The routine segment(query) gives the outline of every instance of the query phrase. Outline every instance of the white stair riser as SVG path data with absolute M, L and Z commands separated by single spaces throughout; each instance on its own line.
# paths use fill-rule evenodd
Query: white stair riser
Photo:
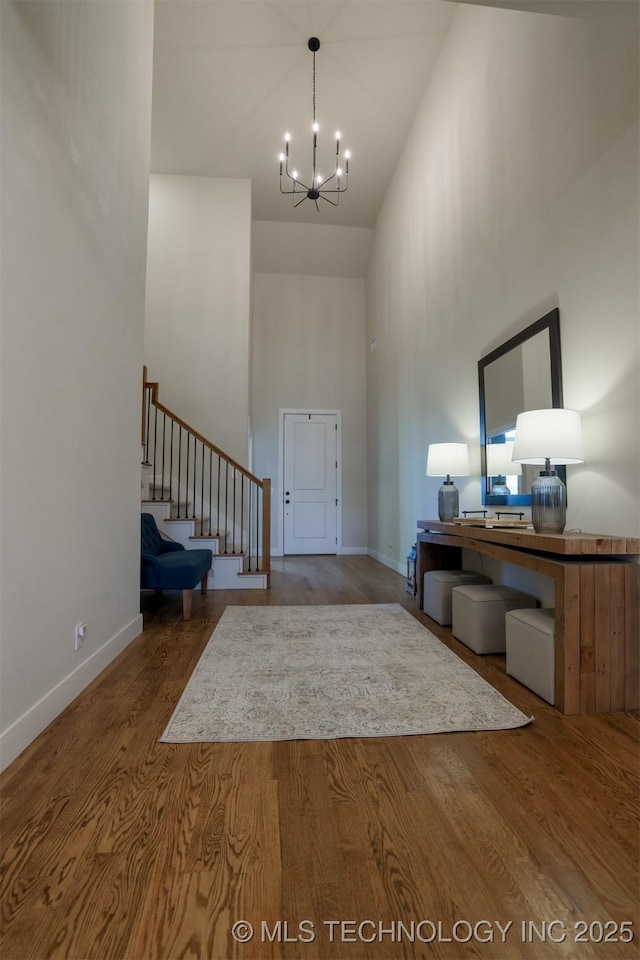
M 197 531 L 203 530 L 207 532 L 209 528 L 208 502 L 205 495 L 204 502 L 200 502 L 200 490 L 196 486 L 195 497 L 196 502 L 194 507 L 194 493 L 192 489 L 187 490 L 182 482 L 180 486 L 178 500 L 178 490 L 177 481 L 170 487 L 168 479 L 163 480 L 158 474 L 155 479 L 151 474 L 152 465 L 148 465 L 149 475 L 148 498 L 156 498 L 160 500 L 172 500 L 170 516 L 177 518 L 179 509 L 181 515 L 190 516 L 195 513 L 201 526 Z M 237 513 L 235 527 L 235 542 L 233 526 L 230 520 L 227 531 L 220 530 L 221 536 L 226 532 L 229 547 L 233 544 L 239 545 L 244 535 L 241 530 L 239 520 L 241 513 Z M 211 529 L 217 531 L 222 518 L 217 516 L 214 511 L 211 520 Z
M 259 573 L 239 575 L 243 573 L 244 558 L 240 556 L 218 554 L 219 543 L 218 539 L 199 538 L 195 540 L 190 539 L 195 533 L 197 521 L 191 520 L 169 520 L 171 503 L 159 502 L 141 503 L 141 512 L 151 513 L 154 517 L 161 533 L 181 544 L 187 549 L 211 549 L 213 554 L 213 565 L 208 577 L 208 589 L 267 589 L 267 574 Z
M 163 531 L 172 539 L 182 543 L 187 548 L 195 549 L 199 546 L 210 547 L 217 553 L 220 539 L 213 536 L 209 538 L 205 536 L 200 544 L 187 544 L 183 534 L 188 530 L 187 537 L 201 536 L 203 524 L 200 518 L 183 518 L 179 520 L 175 515 L 175 505 L 168 501 L 152 500 L 147 500 L 141 504 L 141 512 L 147 512 L 153 515 L 158 525 L 162 522 L 171 518 L 172 522 L 163 527 Z M 205 530 L 208 530 L 208 524 L 204 524 Z
M 238 575 L 242 570 L 242 557 L 226 556 L 222 554 L 216 556 L 213 561 L 214 583 L 214 589 L 235 589 L 237 581 L 240 579 Z
M 262 573 L 250 575 L 239 576 L 235 589 L 267 589 L 267 575 Z
M 150 513 L 154 518 L 158 527 L 167 518 L 170 516 L 170 504 L 165 502 L 151 502 L 147 501 L 141 503 L 141 513 Z
M 235 556 L 221 554 L 213 557 L 213 590 L 232 589 L 266 589 L 266 574 L 257 573 L 252 575 L 240 575 L 243 571 L 243 558 Z
M 200 537 L 196 540 L 190 539 L 196 535 L 194 531 L 199 522 L 191 520 L 174 520 L 168 518 L 168 504 L 148 503 L 142 505 L 142 512 L 147 512 L 152 514 L 161 533 L 170 539 L 181 544 L 187 549 L 210 549 L 215 555 L 219 550 L 219 540 L 215 538 L 204 538 Z
M 151 468 L 149 464 L 141 463 L 141 499 L 149 499 L 150 476 Z
M 195 525 L 194 521 L 188 520 L 172 520 L 169 522 L 164 522 L 158 525 L 162 534 L 179 543 L 187 549 L 193 548 L 190 538 L 195 535 Z

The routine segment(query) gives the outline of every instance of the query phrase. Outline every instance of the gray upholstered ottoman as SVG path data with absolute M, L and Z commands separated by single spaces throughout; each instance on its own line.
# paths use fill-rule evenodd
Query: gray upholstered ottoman
M 476 584 L 491 584 L 490 578 L 472 571 L 456 570 L 432 570 L 426 572 L 424 576 L 424 592 L 423 609 L 426 614 L 441 625 L 450 625 L 452 621 L 452 607 L 451 594 L 454 587 L 463 585 Z
M 554 680 L 555 676 L 555 611 L 551 607 L 541 609 L 517 609 L 509 611 L 505 616 L 506 639 L 506 669 L 508 673 L 548 702 L 553 705 L 555 700 Z
M 487 654 L 504 652 L 506 648 L 505 639 L 505 614 L 512 609 L 527 607 L 535 608 L 537 603 L 536 599 L 511 587 L 496 584 L 472 585 L 455 587 L 452 592 L 452 634 L 478 654 Z

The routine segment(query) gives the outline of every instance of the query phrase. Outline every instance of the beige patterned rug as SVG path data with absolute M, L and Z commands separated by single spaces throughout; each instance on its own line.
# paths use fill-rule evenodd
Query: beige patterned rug
M 412 735 L 444 732 L 514 728 L 527 724 L 531 719 L 520 712 L 398 604 L 363 605 L 227 607 L 192 675 L 161 740 L 165 742 L 238 741 L 264 741 Z

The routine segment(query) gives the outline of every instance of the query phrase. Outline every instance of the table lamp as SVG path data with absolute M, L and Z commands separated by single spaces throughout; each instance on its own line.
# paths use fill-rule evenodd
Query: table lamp
M 486 446 L 487 466 L 487 478 L 493 478 L 493 483 L 489 491 L 490 495 L 508 495 L 512 492 L 506 483 L 506 476 L 522 475 L 522 468 L 520 463 L 514 463 L 512 459 L 513 449 L 513 440 L 500 443 L 491 443 Z
M 426 475 L 436 477 L 446 477 L 438 492 L 438 513 L 440 521 L 450 521 L 459 514 L 459 493 L 451 479 L 451 475 L 462 477 L 470 475 L 468 447 L 466 443 L 437 443 L 429 445 L 427 458 Z
M 523 412 L 517 416 L 513 460 L 525 464 L 544 465 L 544 469 L 532 485 L 531 491 L 533 528 L 537 533 L 563 533 L 566 521 L 566 487 L 553 469 L 552 465 L 582 463 L 584 459 L 580 413 L 562 408 L 550 408 Z

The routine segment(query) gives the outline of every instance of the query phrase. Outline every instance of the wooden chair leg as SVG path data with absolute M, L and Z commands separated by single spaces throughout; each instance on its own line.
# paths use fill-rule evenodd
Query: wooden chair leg
M 182 591 L 183 605 L 183 620 L 191 620 L 192 595 L 193 591 L 190 589 L 186 589 Z
M 206 596 L 207 592 L 208 573 L 206 573 L 201 582 L 201 594 Z

